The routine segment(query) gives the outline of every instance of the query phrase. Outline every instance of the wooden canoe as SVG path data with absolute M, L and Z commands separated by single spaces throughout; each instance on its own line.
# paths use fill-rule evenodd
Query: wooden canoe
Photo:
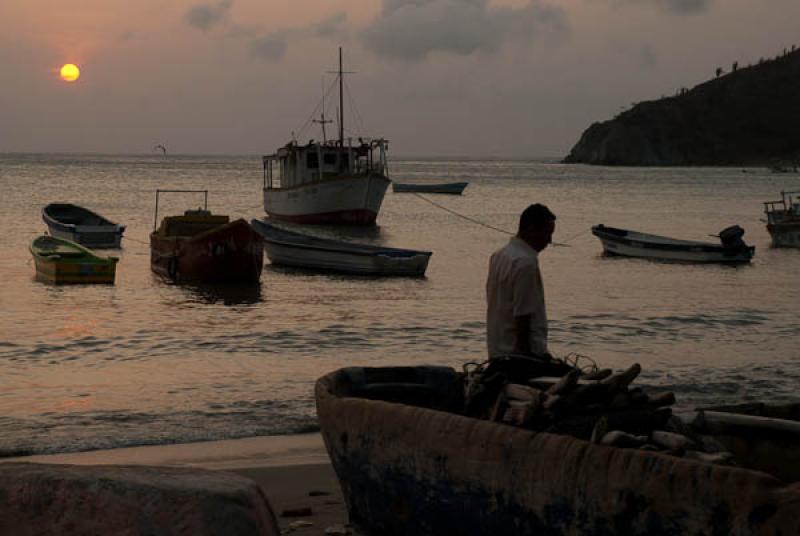
M 800 534 L 800 482 L 796 481 L 800 440 L 796 422 L 775 433 L 769 450 L 760 451 L 754 447 L 764 435 L 725 425 L 718 439 L 725 442 L 727 434 L 751 436 L 737 454 L 742 467 L 725 466 L 653 452 L 595 444 L 588 441 L 466 417 L 458 413 L 463 406 L 463 376 L 448 367 L 402 367 L 368 368 L 355 367 L 338 370 L 317 380 L 315 395 L 322 434 L 346 500 L 351 522 L 366 534 L 432 536 L 547 535 L 777 535 Z
M 78 284 L 99 283 L 114 284 L 117 258 L 101 256 L 78 244 L 65 239 L 46 235 L 42 235 L 33 240 L 29 248 L 34 259 L 37 280 L 54 284 Z

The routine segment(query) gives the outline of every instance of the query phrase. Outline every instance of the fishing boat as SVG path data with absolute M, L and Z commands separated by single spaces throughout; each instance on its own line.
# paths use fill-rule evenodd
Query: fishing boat
M 592 234 L 600 239 L 605 253 L 613 255 L 682 262 L 703 263 L 749 263 L 755 253 L 755 247 L 746 245 L 742 238 L 744 230 L 736 224 L 723 230 L 717 235 L 721 244 L 683 240 L 600 225 L 592 226 Z
M 263 156 L 263 202 L 265 211 L 272 219 L 307 224 L 331 224 L 374 225 L 389 183 L 387 157 L 388 141 L 384 139 L 344 138 L 344 114 L 342 53 L 340 47 L 338 79 L 339 91 L 338 140 L 328 140 L 324 125 L 332 121 L 325 119 L 324 106 L 320 119 L 315 121 L 322 125 L 322 141 L 310 141 L 304 145 L 292 140 L 273 154 Z
M 317 270 L 366 275 L 393 276 L 424 276 L 432 252 L 385 247 L 324 238 L 286 230 L 254 218 L 251 223 L 254 229 L 263 237 L 267 256 L 273 264 Z
M 81 284 L 98 283 L 113 284 L 115 280 L 116 265 L 119 260 L 115 257 L 100 256 L 82 245 L 62 238 L 47 235 L 43 235 L 34 239 L 29 248 L 34 260 L 37 280 L 54 284 Z
M 468 182 L 445 183 L 437 184 L 423 184 L 401 183 L 393 182 L 392 186 L 395 193 L 433 193 L 444 194 L 461 195 L 466 187 L 468 186 Z
M 765 202 L 765 212 L 767 219 L 767 229 L 772 239 L 772 247 L 787 247 L 800 248 L 800 191 L 787 192 L 781 191 L 781 200 Z
M 720 465 L 659 452 L 605 445 L 572 437 L 464 416 L 464 376 L 450 367 L 347 367 L 318 379 L 314 392 L 322 436 L 345 497 L 351 523 L 364 533 L 391 536 L 454 536 L 615 534 L 637 536 L 724 534 L 800 534 L 800 482 L 800 441 L 799 404 L 756 417 L 726 409 L 693 413 L 691 424 L 734 452 L 739 466 Z
M 121 241 L 125 226 L 114 223 L 102 216 L 84 207 L 68 203 L 52 203 L 45 206 L 42 210 L 42 219 L 48 225 L 49 234 L 75 242 L 92 248 L 121 248 Z
M 156 190 L 156 214 L 154 222 L 154 231 L 150 234 L 151 266 L 152 271 L 175 282 L 255 284 L 259 281 L 263 265 L 263 240 L 244 219 L 230 220 L 229 216 L 212 214 L 208 209 L 208 190 Z M 159 195 L 166 192 L 205 193 L 204 207 L 196 210 L 187 210 L 181 215 L 165 217 L 157 228 Z

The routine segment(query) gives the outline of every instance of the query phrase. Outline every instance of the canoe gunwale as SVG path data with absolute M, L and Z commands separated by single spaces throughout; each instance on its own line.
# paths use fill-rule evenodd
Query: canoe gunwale
M 771 475 L 741 468 L 714 465 L 658 453 L 593 444 L 580 439 L 533 431 L 438 410 L 354 397 L 340 369 L 317 380 L 315 394 L 322 435 L 343 490 L 352 522 L 370 534 L 487 536 L 494 534 L 630 534 L 634 535 L 707 534 L 719 526 L 725 534 L 794 534 L 800 530 L 796 507 L 800 500 L 800 484 L 786 485 Z

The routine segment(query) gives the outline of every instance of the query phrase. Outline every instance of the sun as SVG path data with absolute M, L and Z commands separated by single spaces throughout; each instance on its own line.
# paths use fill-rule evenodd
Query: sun
M 60 70 L 60 75 L 61 79 L 67 82 L 73 82 L 77 80 L 80 76 L 80 71 L 77 65 L 69 63 L 62 66 Z

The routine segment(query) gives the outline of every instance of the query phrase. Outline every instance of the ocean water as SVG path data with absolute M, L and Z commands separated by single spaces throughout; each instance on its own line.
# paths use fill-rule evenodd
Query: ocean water
M 507 241 L 507 235 L 456 216 L 453 212 L 513 232 L 520 212 L 531 202 L 546 203 L 558 216 L 555 240 L 568 245 L 548 248 L 541 257 L 551 328 L 551 351 L 558 356 L 580 353 L 607 367 L 623 368 L 637 361 L 645 369 L 636 383 L 652 391 L 674 390 L 680 407 L 759 400 L 796 400 L 800 371 L 800 250 L 770 249 L 761 202 L 777 198 L 781 189 L 800 189 L 800 176 L 757 169 L 621 169 L 565 165 L 551 162 L 449 159 L 393 159 L 390 164 L 393 180 L 429 182 L 469 181 L 461 197 L 387 193 L 376 229 L 310 227 L 313 232 L 371 243 L 433 251 L 426 279 L 376 278 L 312 273 L 266 265 L 259 286 L 244 288 L 175 286 L 150 272 L 148 236 L 154 225 L 155 189 L 209 189 L 209 209 L 235 217 L 262 218 L 260 157 L 0 155 L 0 305 L 0 455 L 72 451 L 315 431 L 314 382 L 319 376 L 343 366 L 432 364 L 454 366 L 485 359 L 484 284 L 489 254 Z M 114 286 L 51 286 L 36 281 L 28 244 L 46 229 L 39 214 L 43 205 L 57 200 L 81 204 L 127 226 Z M 688 265 L 606 257 L 588 228 L 599 223 L 700 241 L 734 223 L 746 228 L 745 241 L 757 247 L 754 261 L 748 266 Z M 201 205 L 201 195 L 172 194 L 160 199 L 159 218 Z

